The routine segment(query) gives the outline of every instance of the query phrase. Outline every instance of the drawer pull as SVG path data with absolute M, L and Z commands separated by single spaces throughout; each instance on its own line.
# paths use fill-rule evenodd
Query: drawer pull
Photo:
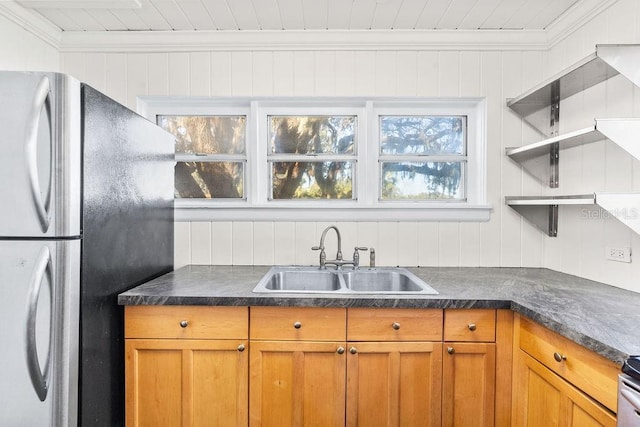
M 341 355 L 342 354 L 344 354 L 345 350 L 343 346 L 342 348 L 341 346 L 337 348 L 337 353 Z
M 298 321 L 296 321 L 293 325 L 295 329 L 300 329 L 302 327 L 302 323 Z
M 451 355 L 455 353 L 455 349 L 452 347 L 448 347 L 447 350 L 448 354 L 452 354 Z
M 240 344 L 237 348 L 237 349 L 239 352 L 243 352 L 245 350 L 245 346 L 244 344 Z
M 349 351 L 350 351 L 351 354 L 356 354 L 357 352 L 357 348 L 353 347 L 351 347 Z
M 468 329 L 471 331 L 475 331 L 477 328 L 476 324 L 474 323 L 469 323 L 468 325 Z
M 566 357 L 564 354 L 561 354 L 557 352 L 554 352 L 553 356 L 556 361 L 559 362 L 566 361 L 567 358 Z
M 183 321 L 179 321 L 181 322 L 179 323 L 182 328 L 186 328 L 188 325 L 188 321 L 186 320 L 181 320 Z
M 395 330 L 399 330 L 400 328 L 400 324 L 398 322 L 394 322 L 392 325 L 392 328 Z

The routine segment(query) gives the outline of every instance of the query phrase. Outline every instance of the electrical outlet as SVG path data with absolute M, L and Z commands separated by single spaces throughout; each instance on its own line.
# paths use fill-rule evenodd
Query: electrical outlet
M 607 260 L 629 263 L 631 262 L 631 247 L 607 247 L 605 255 Z

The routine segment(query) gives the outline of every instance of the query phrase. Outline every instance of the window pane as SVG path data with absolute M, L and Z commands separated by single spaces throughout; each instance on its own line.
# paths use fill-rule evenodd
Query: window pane
M 464 199 L 463 178 L 463 162 L 428 162 L 422 163 L 400 162 L 382 162 L 381 169 L 382 184 L 381 199 L 386 200 L 416 200 L 439 199 Z
M 232 198 L 236 199 L 240 198 L 244 198 L 244 162 L 177 162 L 175 169 L 175 196 L 178 198 Z
M 357 120 L 357 116 L 269 116 L 269 139 L 271 146 L 270 153 L 275 154 L 289 153 L 294 154 L 353 154 Z
M 465 139 L 466 128 L 464 116 L 380 116 L 380 154 L 452 155 L 453 154 L 462 155 L 466 153 Z
M 159 125 L 166 130 L 176 136 L 176 153 L 187 154 L 244 154 L 246 150 L 246 116 L 158 116 L 157 120 Z
M 354 166 L 353 162 L 272 162 L 272 199 L 353 199 L 353 172 Z

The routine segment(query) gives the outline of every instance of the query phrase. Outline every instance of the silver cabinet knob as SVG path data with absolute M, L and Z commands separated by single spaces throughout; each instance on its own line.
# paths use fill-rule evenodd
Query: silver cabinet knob
M 300 329 L 302 327 L 302 323 L 298 321 L 296 321 L 293 325 L 295 329 Z
M 394 322 L 392 325 L 392 328 L 395 330 L 399 330 L 400 328 L 400 324 L 398 322 Z
M 350 351 L 351 354 L 356 354 L 357 352 L 357 348 L 353 347 L 351 347 L 349 351 Z
M 448 347 L 447 349 L 447 353 L 449 354 L 453 354 L 455 353 L 455 349 L 452 347 Z
M 179 321 L 181 322 L 179 323 L 182 328 L 186 328 L 188 325 L 188 321 L 186 320 L 181 320 L 183 321 Z
M 567 359 L 565 355 L 557 352 L 554 352 L 553 356 L 556 361 L 559 362 L 566 361 L 566 359 Z
M 477 327 L 475 323 L 469 323 L 468 325 L 468 329 L 471 331 L 475 331 Z
M 337 353 L 340 354 L 344 354 L 345 350 L 343 346 L 342 348 L 341 346 L 337 348 Z
M 245 346 L 244 344 L 240 344 L 237 348 L 237 349 L 239 352 L 243 352 L 245 350 Z

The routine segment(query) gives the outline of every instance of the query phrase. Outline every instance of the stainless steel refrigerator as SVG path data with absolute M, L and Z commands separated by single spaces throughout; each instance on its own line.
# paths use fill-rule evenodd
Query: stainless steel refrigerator
M 124 426 L 124 342 L 123 309 L 117 305 L 117 294 L 171 270 L 173 265 L 173 201 L 174 139 L 170 134 L 87 85 L 63 74 L 1 71 L 0 76 L 0 405 L 0 426 Z

